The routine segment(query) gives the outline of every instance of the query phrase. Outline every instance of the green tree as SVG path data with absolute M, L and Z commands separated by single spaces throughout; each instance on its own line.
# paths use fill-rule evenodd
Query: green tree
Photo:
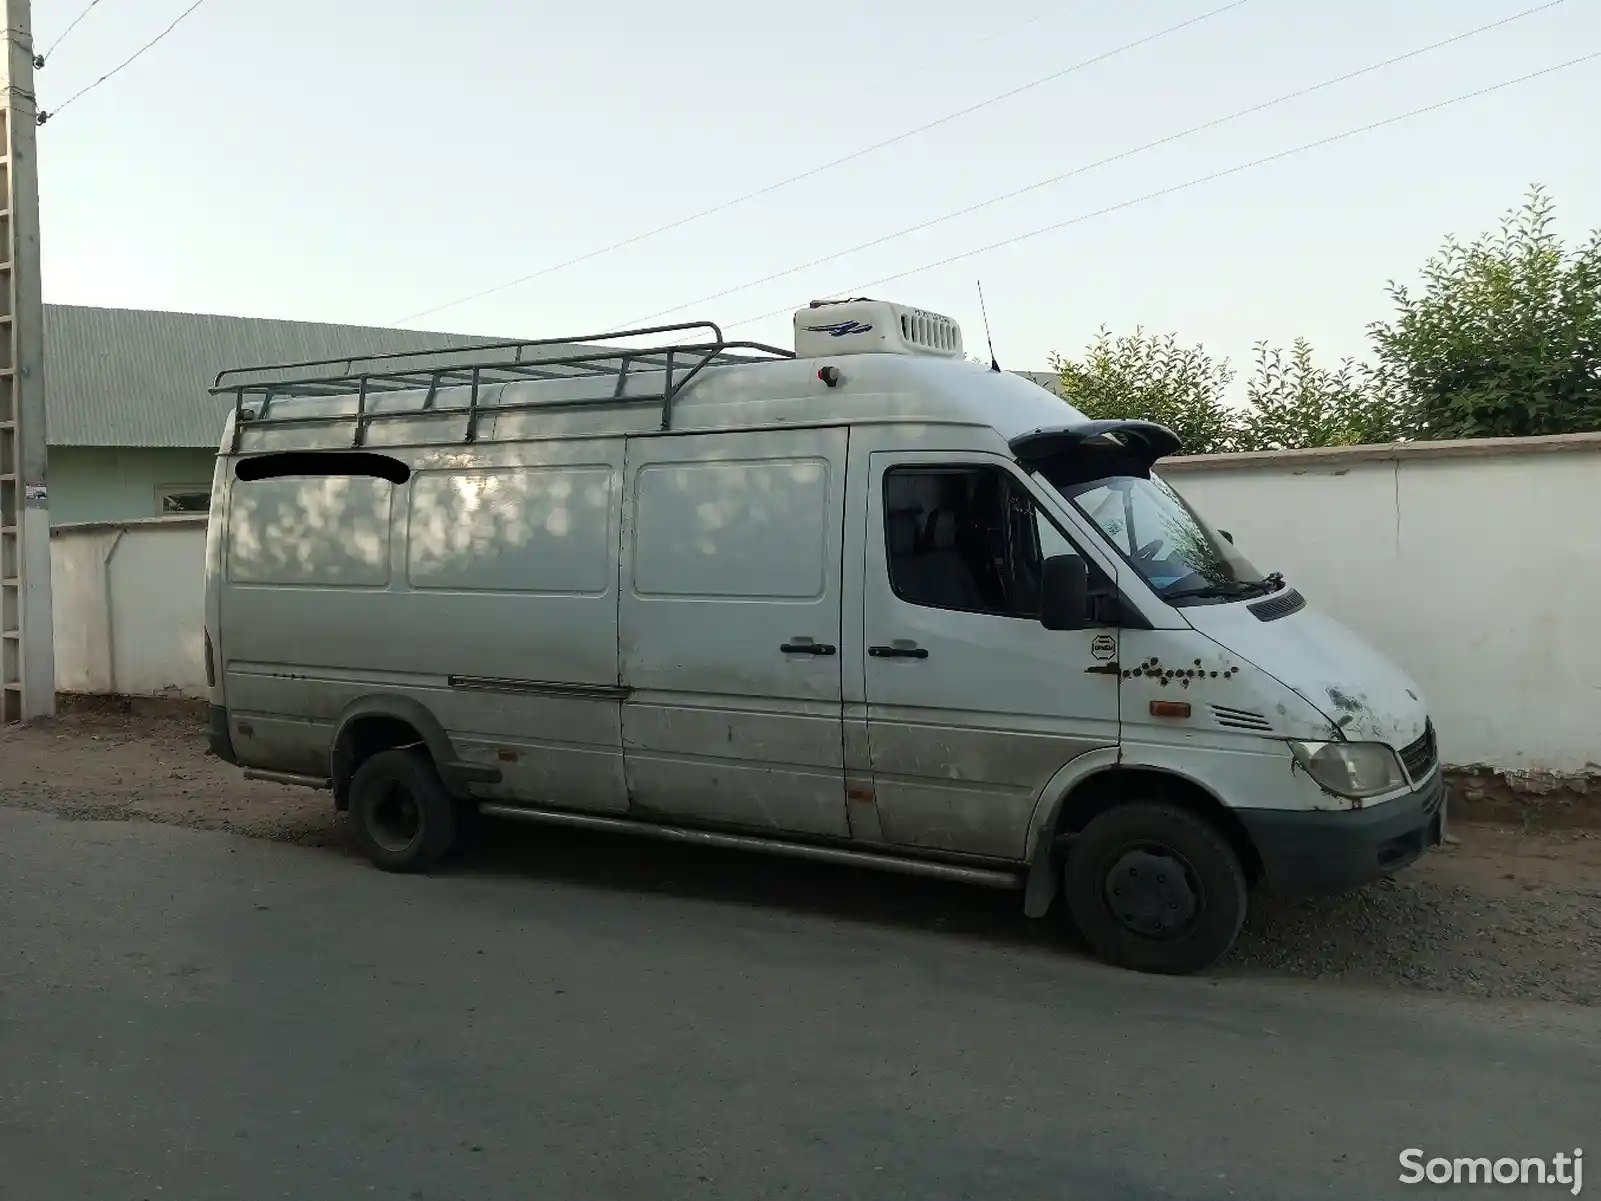
M 1499 230 L 1465 246 L 1451 237 L 1425 267 L 1423 293 L 1417 296 L 1392 281 L 1388 288 L 1398 310 L 1393 320 L 1369 327 L 1378 360 L 1376 385 L 1408 409 L 1413 436 L 1432 439 L 1552 434 L 1601 428 L 1601 231 L 1570 253 L 1552 228 L 1555 205 L 1541 187 L 1535 185 L 1522 208 L 1506 214 Z
M 1316 366 L 1311 346 L 1305 339 L 1297 339 L 1289 353 L 1260 341 L 1255 347 L 1255 367 L 1246 384 L 1248 407 L 1240 418 L 1236 445 L 1243 450 L 1271 450 L 1391 442 L 1403 436 L 1402 414 L 1388 392 L 1378 385 L 1371 370 L 1347 358 L 1334 369 Z
M 1180 347 L 1174 334 L 1153 335 L 1138 326 L 1131 334 L 1115 337 L 1103 326 L 1077 361 L 1054 355 L 1050 365 L 1059 375 L 1064 399 L 1092 418 L 1131 418 L 1155 421 L 1175 431 L 1187 454 L 1219 453 L 1235 448 L 1237 420 L 1222 398 L 1234 375 L 1226 360 L 1215 360 L 1199 346 Z

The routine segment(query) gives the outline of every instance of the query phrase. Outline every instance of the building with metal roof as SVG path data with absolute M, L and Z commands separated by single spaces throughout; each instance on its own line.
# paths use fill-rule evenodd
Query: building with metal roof
M 46 304 L 44 313 L 46 409 L 52 523 L 125 520 L 174 513 L 206 511 L 213 462 L 227 406 L 207 392 L 220 369 L 256 364 L 313 360 L 359 353 L 395 353 L 427 349 L 472 347 L 489 339 L 422 331 L 198 314 Z

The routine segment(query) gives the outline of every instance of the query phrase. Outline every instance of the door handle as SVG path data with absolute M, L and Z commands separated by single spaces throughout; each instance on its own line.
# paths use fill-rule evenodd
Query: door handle
M 871 657 L 888 658 L 926 659 L 929 654 L 928 649 L 912 646 L 870 646 L 867 651 Z
M 805 642 L 787 642 L 781 645 L 780 649 L 783 654 L 804 654 L 818 656 L 833 656 L 836 652 L 836 646 L 828 644 L 822 644 L 809 641 Z
M 1121 674 L 1121 667 L 1116 661 L 1084 668 L 1085 674 L 1098 674 L 1116 676 Z

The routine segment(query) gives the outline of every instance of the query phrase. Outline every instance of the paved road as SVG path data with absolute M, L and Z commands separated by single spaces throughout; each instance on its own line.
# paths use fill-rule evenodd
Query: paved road
M 488 854 L 442 878 L 390 878 L 338 853 L 141 823 L 87 822 L 0 808 L 0 1196 L 21 1201 L 374 1197 L 416 1201 L 802 1197 L 1107 1201 L 1141 1198 L 1403 1198 L 1396 1155 L 1408 1145 L 1443 1154 L 1544 1155 L 1585 1146 L 1601 1174 L 1601 1021 L 1590 1011 L 1498 1007 L 1254 982 L 1151 979 L 1113 971 L 1048 946 L 833 910 L 826 896 L 834 869 L 795 868 L 818 902 L 743 903 L 692 879 L 673 888 L 548 870 L 541 852 Z M 699 852 L 667 862 L 703 874 L 730 860 Z

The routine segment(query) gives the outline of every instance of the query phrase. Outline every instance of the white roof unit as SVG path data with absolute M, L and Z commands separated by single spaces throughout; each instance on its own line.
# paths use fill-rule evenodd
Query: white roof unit
M 803 359 L 846 354 L 881 353 L 957 358 L 965 357 L 960 326 L 949 317 L 884 301 L 858 298 L 840 301 L 816 301 L 794 314 L 794 344 L 797 357 Z

